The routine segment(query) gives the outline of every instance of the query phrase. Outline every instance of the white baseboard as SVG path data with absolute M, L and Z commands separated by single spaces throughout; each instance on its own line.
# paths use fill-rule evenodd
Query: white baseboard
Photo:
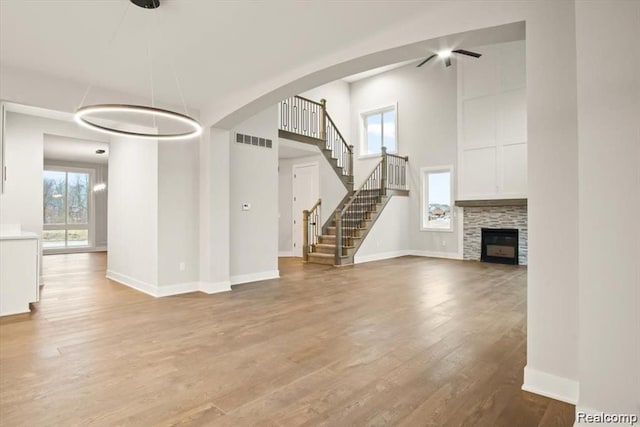
M 279 278 L 279 270 L 274 270 L 270 271 L 266 271 L 255 273 L 245 274 L 241 275 L 231 276 L 230 280 L 230 284 L 233 285 L 259 281 Z
M 278 253 L 278 257 L 293 257 L 295 256 L 293 252 L 294 251 L 281 251 L 279 252 Z
M 464 258 L 458 253 L 446 252 L 426 251 L 416 250 L 411 250 L 407 255 L 438 258 L 461 260 Z
M 533 369 L 525 365 L 524 372 L 524 383 L 521 390 L 523 390 L 575 405 L 578 401 L 579 383 L 576 381 Z
M 147 283 L 123 274 L 118 273 L 111 270 L 107 270 L 106 274 L 106 278 L 112 280 L 129 287 L 144 293 L 155 297 L 159 297 L 159 291 L 157 286 L 152 284 Z
M 162 297 L 176 295 L 193 292 L 196 292 L 200 290 L 199 282 L 183 282 L 185 283 L 180 283 L 161 286 L 157 286 L 157 297 Z
M 375 261 L 389 259 L 410 255 L 412 251 L 404 250 L 394 251 L 373 254 L 367 255 L 360 255 L 356 254 L 354 257 L 354 263 L 357 264 Z
M 199 282 L 198 287 L 200 291 L 208 294 L 212 294 L 222 292 L 231 291 L 231 281 L 224 281 L 222 282 Z
M 107 278 L 154 297 L 163 297 L 199 291 L 209 294 L 228 291 L 232 290 L 230 281 L 220 282 L 187 282 L 161 286 L 154 285 L 140 281 L 129 276 L 108 270 L 106 276 Z

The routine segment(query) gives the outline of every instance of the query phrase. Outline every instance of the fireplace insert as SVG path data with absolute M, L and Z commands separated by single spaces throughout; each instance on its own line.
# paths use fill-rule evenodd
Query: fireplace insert
M 488 262 L 518 265 L 518 229 L 504 229 L 482 228 L 481 241 L 481 261 Z

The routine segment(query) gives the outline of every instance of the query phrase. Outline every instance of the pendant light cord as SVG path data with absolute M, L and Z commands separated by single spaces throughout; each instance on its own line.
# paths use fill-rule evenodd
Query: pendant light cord
M 147 44 L 147 51 L 149 63 L 150 90 L 151 92 L 151 107 L 155 108 L 154 80 L 153 75 L 153 57 L 152 50 L 151 46 L 152 32 L 153 23 L 148 25 L 148 27 L 146 40 Z M 153 127 L 157 129 L 156 116 L 155 118 L 155 114 L 152 118 L 153 120 Z
M 176 86 L 181 100 L 185 115 L 189 115 L 187 104 L 186 104 L 182 87 L 179 81 L 178 74 L 175 65 L 175 57 L 173 51 L 169 53 L 170 59 L 170 65 Z M 163 45 L 169 46 L 167 34 L 163 31 L 159 31 L 163 38 Z M 164 12 L 160 12 L 161 15 Z M 159 19 L 163 18 L 161 16 Z M 165 27 L 168 28 L 168 26 Z
M 126 0 L 124 0 L 124 9 L 121 14 L 120 19 L 116 27 L 112 33 L 110 38 L 105 48 L 105 53 L 102 57 L 102 63 L 106 62 L 107 57 L 109 52 L 122 25 L 127 15 L 129 10 L 129 6 Z M 82 107 L 90 91 L 95 84 L 97 80 L 96 74 L 94 75 L 87 87 L 79 104 L 78 108 Z M 102 69 L 104 67 L 98 67 L 98 69 Z

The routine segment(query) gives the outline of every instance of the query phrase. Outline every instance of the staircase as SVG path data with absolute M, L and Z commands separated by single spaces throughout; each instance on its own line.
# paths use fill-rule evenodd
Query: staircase
M 353 145 L 348 145 L 326 110 L 326 101 L 317 102 L 301 97 L 295 96 L 280 102 L 280 121 L 279 136 L 285 138 L 318 146 L 347 190 L 347 194 L 327 221 L 321 227 L 321 200 L 317 201 L 311 209 L 303 211 L 303 258 L 305 262 L 338 266 L 353 264 L 355 254 L 392 196 L 408 196 L 407 177 L 408 158 L 387 153 L 383 146 L 380 160 L 364 182 L 358 189 L 354 191 L 353 168 Z

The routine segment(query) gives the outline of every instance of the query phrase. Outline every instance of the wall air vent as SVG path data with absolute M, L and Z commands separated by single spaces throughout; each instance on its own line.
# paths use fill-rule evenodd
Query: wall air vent
M 239 133 L 236 133 L 236 142 L 238 143 L 257 146 L 262 147 L 268 148 L 272 148 L 272 140 L 255 136 L 252 136 Z

